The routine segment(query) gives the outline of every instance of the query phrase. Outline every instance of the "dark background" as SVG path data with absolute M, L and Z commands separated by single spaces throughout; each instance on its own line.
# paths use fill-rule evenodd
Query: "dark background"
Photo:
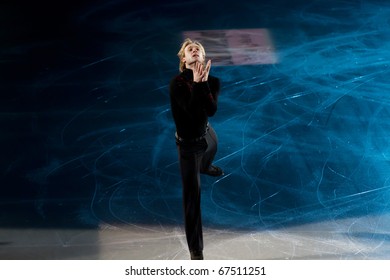
M 216 161 L 225 171 L 225 177 L 218 179 L 202 177 L 204 222 L 206 226 L 225 229 L 260 230 L 295 224 L 388 213 L 390 167 L 388 79 L 389 71 L 389 5 L 378 1 L 258 1 L 176 1 L 30 1 L 9 1 L 1 4 L 0 91 L 1 158 L 0 163 L 0 228 L 96 228 L 102 223 L 114 224 L 173 225 L 182 223 L 181 193 L 173 126 L 169 105 L 168 83 L 178 70 L 177 54 L 184 30 L 266 28 L 270 31 L 279 62 L 273 65 L 260 65 L 213 67 L 212 72 L 221 79 L 223 85 L 218 112 L 211 122 L 218 134 L 220 143 Z

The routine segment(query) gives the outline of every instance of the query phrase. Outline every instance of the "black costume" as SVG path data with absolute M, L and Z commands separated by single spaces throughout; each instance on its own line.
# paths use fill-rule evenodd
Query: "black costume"
M 215 132 L 208 122 L 208 118 L 214 115 L 217 110 L 217 104 L 220 87 L 220 83 L 218 78 L 211 76 L 208 77 L 208 81 L 199 83 L 193 82 L 193 70 L 186 69 L 173 79 L 170 84 L 170 94 L 171 108 L 176 127 L 176 141 L 178 150 L 183 189 L 183 203 L 185 219 L 185 228 L 188 246 L 193 259 L 202 258 L 203 242 L 202 225 L 200 203 L 201 194 L 200 187 L 200 172 L 213 176 L 219 176 L 223 174 L 221 169 L 212 165 L 213 160 L 217 150 L 218 139 Z

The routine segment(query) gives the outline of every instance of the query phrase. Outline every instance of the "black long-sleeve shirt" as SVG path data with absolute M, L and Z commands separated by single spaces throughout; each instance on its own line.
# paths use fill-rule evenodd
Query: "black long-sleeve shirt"
M 205 134 L 209 116 L 213 116 L 217 110 L 217 104 L 220 87 L 220 82 L 218 78 L 209 75 L 208 80 L 209 81 L 197 83 L 193 81 L 193 71 L 189 69 L 185 69 L 184 71 L 174 78 L 172 80 L 170 84 L 170 98 L 172 114 L 175 122 L 177 134 L 184 139 L 191 139 L 199 137 Z

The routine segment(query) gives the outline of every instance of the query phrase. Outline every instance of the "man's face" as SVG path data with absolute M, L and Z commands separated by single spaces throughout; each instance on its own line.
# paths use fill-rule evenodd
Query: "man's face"
M 186 46 L 185 51 L 185 57 L 184 55 L 183 60 L 186 64 L 187 65 L 191 65 L 197 61 L 201 63 L 205 62 L 204 61 L 204 57 L 200 47 L 199 46 L 199 45 L 193 43 Z

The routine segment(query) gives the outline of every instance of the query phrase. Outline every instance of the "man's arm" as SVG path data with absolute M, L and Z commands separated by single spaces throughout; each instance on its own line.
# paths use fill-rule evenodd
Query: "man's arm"
M 213 116 L 216 113 L 217 109 L 218 98 L 220 86 L 220 82 L 218 78 L 212 77 L 213 78 L 210 77 L 207 82 L 195 83 L 194 84 L 194 94 L 197 94 L 202 96 L 202 102 L 204 109 L 206 113 L 209 117 Z

